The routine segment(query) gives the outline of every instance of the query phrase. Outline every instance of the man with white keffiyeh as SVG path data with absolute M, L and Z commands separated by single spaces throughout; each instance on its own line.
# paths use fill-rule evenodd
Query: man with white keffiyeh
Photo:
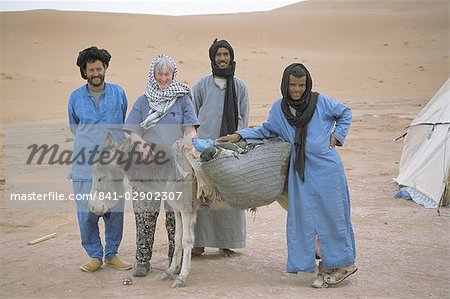
M 177 70 L 175 61 L 167 55 L 161 54 L 154 58 L 150 65 L 147 87 L 144 93 L 136 101 L 125 123 L 123 129 L 129 133 L 132 141 L 136 143 L 136 150 L 140 152 L 145 160 L 151 160 L 153 156 L 163 154 L 166 158 L 170 158 L 170 149 L 176 141 L 183 148 L 192 148 L 192 138 L 196 137 L 196 128 L 199 124 L 190 95 L 190 88 L 185 84 L 176 82 Z M 159 213 L 161 201 L 149 200 L 132 200 L 136 223 L 136 260 L 134 267 L 133 275 L 139 277 L 145 276 L 152 271 L 150 263 L 157 219 Z M 153 167 L 146 170 L 152 178 L 148 184 L 154 192 L 164 192 L 164 181 L 168 179 L 172 170 L 170 163 L 160 164 L 152 163 Z M 169 265 L 174 253 L 175 216 L 169 205 L 165 202 L 166 216 L 166 226 L 169 243 Z

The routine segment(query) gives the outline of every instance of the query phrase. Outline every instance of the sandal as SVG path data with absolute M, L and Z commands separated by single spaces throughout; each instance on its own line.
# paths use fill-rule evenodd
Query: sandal
M 324 281 L 324 273 L 318 273 L 314 281 L 311 282 L 311 287 L 316 288 L 328 288 L 328 284 Z
M 351 265 L 344 267 L 335 269 L 332 273 L 324 275 L 324 282 L 330 285 L 335 285 L 341 282 L 352 274 L 356 272 L 358 270 L 357 266 L 353 265 Z
M 331 270 L 325 269 L 324 270 L 322 262 L 320 262 L 318 268 L 318 272 L 316 277 L 314 281 L 311 282 L 311 287 L 316 288 L 328 288 L 328 284 L 324 281 L 324 275 L 332 273 L 331 272 Z

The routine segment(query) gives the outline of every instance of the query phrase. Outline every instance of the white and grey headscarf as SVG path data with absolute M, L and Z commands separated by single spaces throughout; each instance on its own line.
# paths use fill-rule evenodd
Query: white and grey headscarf
M 141 127 L 148 129 L 152 127 L 167 114 L 170 109 L 175 103 L 178 98 L 182 96 L 190 93 L 190 89 L 188 85 L 182 83 L 176 82 L 177 72 L 177 67 L 175 62 L 169 55 L 161 54 L 154 58 L 150 65 L 149 70 L 147 87 L 144 93 L 147 98 L 150 108 L 148 115 L 144 121 L 140 123 Z M 155 74 L 161 67 L 168 66 L 173 70 L 173 81 L 162 91 L 155 78 Z

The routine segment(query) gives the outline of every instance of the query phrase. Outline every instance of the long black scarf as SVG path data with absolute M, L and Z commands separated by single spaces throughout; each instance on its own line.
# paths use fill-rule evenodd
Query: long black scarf
M 294 143 L 295 145 L 295 164 L 294 166 L 303 181 L 305 180 L 304 172 L 305 164 L 305 151 L 307 130 L 307 126 L 313 115 L 316 107 L 317 100 L 319 93 L 315 92 L 311 92 L 312 86 L 312 79 L 306 67 L 299 63 L 295 63 L 288 66 L 284 71 L 281 86 L 281 90 L 283 97 L 281 107 L 284 115 L 290 124 L 296 127 Z M 306 76 L 306 88 L 300 100 L 293 100 L 289 94 L 289 81 L 290 75 L 297 77 Z M 289 106 L 293 107 L 296 113 L 293 115 Z
M 226 79 L 226 87 L 223 111 L 223 114 L 221 122 L 220 136 L 224 136 L 228 134 L 234 133 L 238 127 L 238 108 L 236 91 L 234 81 L 234 76 L 236 64 L 234 60 L 234 52 L 232 47 L 227 41 L 223 40 L 218 41 L 215 39 L 209 50 L 209 55 L 211 62 L 212 72 L 214 76 L 224 78 Z M 225 48 L 229 50 L 230 54 L 230 63 L 228 67 L 224 69 L 218 67 L 215 62 L 215 56 L 219 48 Z

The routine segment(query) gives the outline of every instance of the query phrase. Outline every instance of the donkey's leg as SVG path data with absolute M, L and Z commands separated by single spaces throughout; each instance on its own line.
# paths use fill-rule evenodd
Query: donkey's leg
M 175 212 L 171 211 L 166 211 L 166 228 L 168 239 L 168 261 L 169 267 L 172 262 L 174 254 L 175 246 L 175 228 L 176 224 L 175 217 Z
M 173 258 L 171 263 L 169 267 L 163 274 L 160 279 L 162 280 L 166 280 L 173 279 L 174 274 L 178 273 L 178 272 L 181 262 L 182 245 L 183 229 L 182 216 L 180 212 L 176 211 L 175 212 L 175 225 L 176 223 L 175 232 L 175 249 Z
M 173 288 L 184 287 L 186 279 L 189 274 L 191 266 L 191 252 L 193 247 L 194 241 L 194 227 L 196 219 L 196 211 L 192 212 L 181 212 L 182 216 L 183 225 L 183 238 L 182 242 L 183 250 L 183 261 L 180 274 L 177 277 L 172 285 Z

